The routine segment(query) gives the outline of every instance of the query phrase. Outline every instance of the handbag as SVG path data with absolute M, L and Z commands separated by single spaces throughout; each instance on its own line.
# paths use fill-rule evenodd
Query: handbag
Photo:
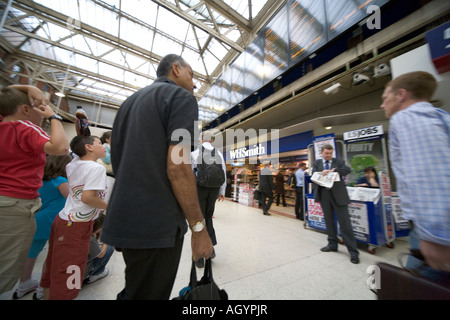
M 382 262 L 377 263 L 380 272 L 379 276 L 380 282 L 379 287 L 376 292 L 379 300 L 450 300 L 450 281 L 438 282 L 429 278 L 420 275 L 420 269 L 426 265 L 419 251 L 410 253 L 423 261 L 422 266 L 414 270 L 403 267 L 398 267 Z
M 254 200 L 261 200 L 262 197 L 261 192 L 260 190 L 255 189 L 254 192 Z
M 204 274 L 200 281 L 197 281 L 197 275 L 195 263 L 193 260 L 191 270 L 190 281 L 189 286 L 184 288 L 180 291 L 179 296 L 172 300 L 228 300 L 228 296 L 225 290 L 219 288 L 216 284 L 213 279 L 212 270 L 211 259 L 207 259 L 205 263 Z

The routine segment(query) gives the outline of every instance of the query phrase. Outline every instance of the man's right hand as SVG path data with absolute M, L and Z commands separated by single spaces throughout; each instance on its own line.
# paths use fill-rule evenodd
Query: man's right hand
M 193 261 L 197 261 L 202 258 L 209 259 L 213 251 L 213 247 L 212 242 L 205 227 L 202 231 L 198 232 L 192 232 L 191 241 L 192 255 Z

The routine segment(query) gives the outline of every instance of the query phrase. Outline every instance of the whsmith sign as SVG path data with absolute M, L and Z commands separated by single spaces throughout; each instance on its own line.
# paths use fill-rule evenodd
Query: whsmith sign
M 234 150 L 229 150 L 227 159 L 233 160 L 258 156 L 267 154 L 267 145 L 268 144 L 264 143 L 262 144 L 254 145 L 250 148 L 251 147 L 246 147 L 234 149 Z

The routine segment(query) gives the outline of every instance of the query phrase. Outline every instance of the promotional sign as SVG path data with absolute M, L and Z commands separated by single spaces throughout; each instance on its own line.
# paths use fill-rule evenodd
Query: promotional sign
M 391 193 L 391 186 L 389 176 L 384 172 L 380 171 L 378 175 L 379 175 L 380 179 L 380 186 L 382 195 L 383 211 L 383 215 L 385 220 L 386 234 L 386 240 L 389 242 L 395 239 L 395 223 L 393 220 L 392 214 Z
M 367 205 L 364 203 L 359 203 L 353 202 L 348 205 L 348 210 L 354 235 L 356 239 L 365 242 L 369 242 L 369 223 Z
M 439 74 L 442 74 L 450 71 L 450 22 L 447 22 L 439 27 L 427 33 L 426 38 L 429 44 L 430 49 L 433 62 Z
M 359 179 L 364 177 L 364 168 L 373 167 L 377 173 L 379 170 L 387 171 L 387 162 L 385 156 L 385 146 L 383 126 L 381 125 L 374 126 L 355 130 L 344 133 L 344 137 L 346 152 L 347 164 L 351 167 L 352 171 L 347 177 L 347 180 L 350 186 L 356 184 Z
M 333 158 L 337 158 L 335 139 L 335 135 L 333 134 L 327 134 L 329 135 L 325 135 L 316 137 L 313 138 L 314 151 L 315 155 L 315 160 L 320 159 L 322 159 L 321 150 L 322 146 L 328 144 L 332 145 L 334 149 L 333 152 Z
M 315 202 L 314 198 L 307 198 L 307 219 L 310 227 L 313 228 L 325 231 L 326 229 L 325 221 L 323 212 L 320 203 L 316 202 Z

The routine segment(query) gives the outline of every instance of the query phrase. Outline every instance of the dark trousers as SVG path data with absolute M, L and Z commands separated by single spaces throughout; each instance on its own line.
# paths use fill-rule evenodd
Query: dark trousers
M 117 300 L 168 300 L 172 291 L 177 272 L 182 250 L 184 239 L 183 235 L 179 235 L 176 240 L 174 247 L 167 248 L 147 249 L 121 249 L 126 266 L 125 273 L 125 287 L 117 296 Z
M 197 186 L 198 199 L 200 204 L 201 210 L 205 219 L 206 228 L 211 239 L 213 245 L 216 246 L 217 242 L 216 236 L 213 224 L 213 216 L 215 208 L 215 204 L 218 198 L 219 193 L 220 189 L 219 187 L 213 188 L 209 188 L 205 187 Z
M 261 192 L 261 197 L 260 202 L 264 213 L 268 213 L 269 210 L 273 202 L 274 198 L 273 193 L 267 194 L 263 192 Z
M 356 240 L 353 233 L 353 229 L 351 225 L 350 218 L 347 205 L 341 206 L 337 204 L 332 195 L 330 191 L 322 187 L 321 202 L 320 202 L 324 216 L 327 231 L 329 247 L 337 248 L 338 244 L 337 229 L 334 216 L 335 211 L 340 228 L 340 230 L 345 244 L 350 254 L 351 253 L 358 253 Z
M 281 196 L 283 206 L 286 206 L 285 195 L 284 193 L 280 193 L 276 195 L 276 205 L 278 206 L 280 203 L 280 198 Z
M 297 219 L 304 220 L 303 203 L 303 187 L 296 187 L 296 195 L 295 210 L 295 214 L 297 218 Z

